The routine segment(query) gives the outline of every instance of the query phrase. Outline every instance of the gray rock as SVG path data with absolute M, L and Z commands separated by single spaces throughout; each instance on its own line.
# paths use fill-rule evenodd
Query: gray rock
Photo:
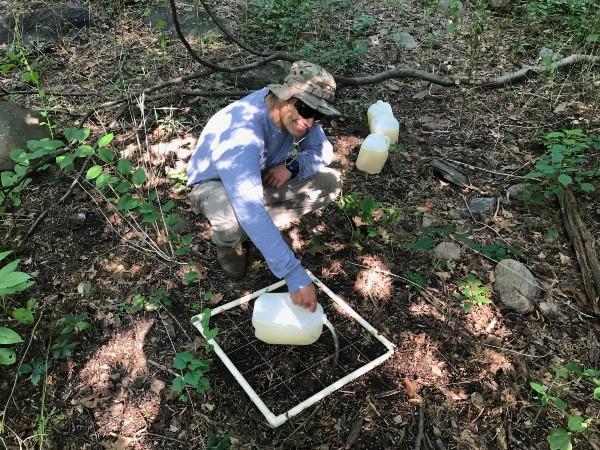
M 177 13 L 178 22 L 183 33 L 186 37 L 191 36 L 201 37 L 209 34 L 220 35 L 221 33 L 217 26 L 213 23 L 211 18 L 206 13 L 197 15 L 193 12 L 189 12 L 182 8 L 178 8 Z M 171 8 L 162 6 L 156 9 L 149 15 L 143 17 L 143 22 L 154 28 L 160 27 L 160 29 L 176 30 L 172 16 Z
M 489 7 L 493 10 L 506 10 L 511 3 L 511 0 L 488 0 Z
M 68 3 L 64 5 L 39 8 L 26 12 L 20 16 L 18 25 L 20 30 L 22 41 L 26 43 L 38 41 L 52 41 L 58 37 L 66 34 L 70 31 L 80 29 L 90 25 L 92 21 L 89 9 L 74 3 Z M 0 17 L 0 43 L 9 43 L 14 39 L 15 17 L 12 13 L 7 15 Z
M 533 310 L 541 291 L 539 284 L 527 267 L 518 261 L 510 259 L 504 259 L 498 263 L 494 271 L 495 279 L 494 287 L 500 296 L 501 302 L 510 308 L 522 313 L 529 312 Z
M 514 203 L 518 204 L 524 202 L 529 194 L 529 191 L 525 183 L 521 183 L 510 186 L 507 190 L 507 194 L 506 195 L 507 199 L 510 203 Z
M 246 89 L 253 90 L 260 89 L 271 83 L 278 83 L 282 81 L 289 71 L 290 65 L 288 62 L 283 63 L 279 62 L 272 62 L 257 68 L 251 71 L 240 73 L 223 73 L 222 78 L 240 89 Z
M 0 170 L 10 170 L 14 167 L 14 163 L 10 157 L 10 151 L 16 148 L 26 149 L 26 141 L 31 140 L 42 139 L 50 136 L 49 132 L 47 127 L 40 125 L 41 117 L 37 112 L 21 107 L 13 102 L 5 101 L 0 101 Z
M 459 245 L 453 242 L 443 242 L 434 247 L 434 254 L 436 258 L 444 260 L 450 260 L 459 261 L 461 258 L 462 249 Z
M 496 210 L 497 202 L 497 198 L 472 198 L 468 203 L 468 209 L 464 207 L 462 209 L 463 214 L 467 215 L 472 214 L 493 214 Z
M 392 39 L 402 48 L 411 50 L 415 49 L 419 47 L 419 45 L 412 35 L 407 32 L 399 32 L 392 35 Z

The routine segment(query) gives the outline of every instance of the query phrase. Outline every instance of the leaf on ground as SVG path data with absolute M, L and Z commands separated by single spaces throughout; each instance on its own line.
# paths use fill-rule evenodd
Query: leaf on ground
M 120 435 L 119 435 L 117 439 L 112 445 L 109 449 L 110 450 L 127 450 L 132 440 L 132 438 Z
M 346 441 L 346 448 L 351 448 L 355 442 L 358 438 L 363 425 L 364 420 L 362 416 L 359 416 L 355 421 L 350 432 Z
M 160 395 L 161 391 L 165 388 L 166 384 L 162 381 L 156 378 L 155 377 L 152 381 L 150 389 L 155 393 Z
M 409 399 L 420 402 L 422 398 L 418 393 L 422 387 L 421 383 L 419 379 L 415 380 L 411 380 L 410 378 L 406 377 L 404 380 L 404 385 L 407 392 Z
M 210 303 L 212 304 L 216 304 L 222 301 L 224 297 L 223 294 L 219 293 L 215 293 L 210 299 Z

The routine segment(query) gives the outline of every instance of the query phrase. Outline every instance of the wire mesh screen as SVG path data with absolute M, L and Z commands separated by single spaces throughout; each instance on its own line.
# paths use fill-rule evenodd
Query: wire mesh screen
M 334 337 L 325 326 L 320 337 L 314 344 L 303 346 L 288 346 L 267 344 L 255 338 L 252 317 L 254 301 L 240 307 L 217 314 L 211 320 L 211 327 L 217 326 L 221 330 L 215 340 L 237 369 L 269 409 L 276 415 L 284 413 L 313 395 L 325 389 L 333 383 L 388 352 L 388 348 L 355 320 L 338 307 L 327 294 L 320 290 L 318 300 L 336 331 L 339 341 L 339 357 L 336 365 Z

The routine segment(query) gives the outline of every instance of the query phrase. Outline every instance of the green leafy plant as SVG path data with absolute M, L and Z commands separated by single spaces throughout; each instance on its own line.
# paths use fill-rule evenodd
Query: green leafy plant
M 457 284 L 459 291 L 456 296 L 462 300 L 465 312 L 469 312 L 475 304 L 488 304 L 492 303 L 490 297 L 491 289 L 488 285 L 483 285 L 481 281 L 472 274 L 469 274 L 466 280 L 460 281 Z
M 406 276 L 410 283 L 409 287 L 412 288 L 420 289 L 424 289 L 427 285 L 427 280 L 423 277 L 417 273 L 407 270 L 406 272 Z
M 189 397 L 182 393 L 186 388 L 191 388 L 200 394 L 210 389 L 210 384 L 208 379 L 204 375 L 206 371 L 210 368 L 211 359 L 197 359 L 189 352 L 184 352 L 175 354 L 173 368 L 180 370 L 181 375 L 175 377 L 172 381 L 172 387 L 175 392 L 180 393 L 179 399 L 184 402 L 188 401 Z M 194 320 L 200 320 L 204 335 L 207 342 L 214 338 L 218 335 L 219 328 L 210 328 L 209 322 L 211 316 L 211 312 L 208 308 L 203 311 L 201 318 L 195 315 Z M 207 345 L 207 350 L 212 352 L 212 346 Z
M 400 210 L 393 205 L 377 201 L 374 197 L 368 195 L 364 197 L 356 193 L 351 193 L 342 197 L 339 201 L 338 208 L 345 213 L 354 218 L 354 222 L 359 232 L 353 234 L 353 239 L 358 240 L 363 239 L 363 234 L 359 230 L 363 230 L 366 237 L 377 237 L 379 234 L 379 228 L 386 228 L 396 223 L 402 219 L 404 215 Z
M 58 325 L 62 327 L 61 332 L 53 344 L 50 349 L 54 359 L 67 358 L 73 355 L 76 344 L 76 342 L 72 340 L 72 336 L 80 333 L 90 328 L 90 324 L 87 320 L 87 314 L 85 313 L 76 315 L 68 314 L 62 317 L 58 321 Z
M 551 450 L 571 450 L 573 446 L 572 439 L 576 435 L 584 433 L 591 427 L 594 421 L 591 417 L 587 417 L 577 414 L 566 414 L 568 404 L 553 393 L 560 390 L 567 394 L 569 387 L 582 385 L 584 380 L 590 380 L 593 384 L 593 390 L 591 395 L 595 400 L 600 400 L 600 371 L 593 369 L 583 369 L 573 363 L 569 363 L 562 367 L 554 367 L 554 377 L 549 387 L 536 382 L 530 382 L 531 389 L 536 393 L 534 398 L 538 400 L 540 406 L 533 421 L 532 426 L 536 424 L 542 410 L 549 404 L 554 406 L 566 419 L 566 427 L 554 427 L 548 432 L 547 439 Z
M 0 269 L 0 299 L 2 303 L 2 312 L 6 310 L 5 300 L 7 296 L 24 291 L 33 284 L 29 275 L 23 272 L 17 271 L 20 260 L 16 259 L 4 265 Z M 0 365 L 13 365 L 16 361 L 16 353 L 10 346 L 23 342 L 21 336 L 14 330 L 8 327 L 0 326 L 0 346 L 0 361 Z M 28 322 L 29 318 L 26 313 L 17 309 L 13 311 L 13 316 L 22 323 Z M 13 252 L 10 251 L 0 252 L 0 263 Z
M 160 288 L 148 297 L 141 294 L 136 294 L 130 297 L 127 302 L 124 302 L 118 305 L 120 311 L 132 314 L 145 310 L 146 311 L 156 311 L 162 306 L 166 307 L 171 306 L 172 302 L 164 288 Z
M 223 437 L 219 439 L 216 434 L 212 433 L 209 434 L 209 438 L 207 444 L 207 450 L 229 450 L 231 443 L 231 438 L 233 434 L 230 430 Z
M 534 204 L 541 202 L 544 197 L 550 197 L 560 193 L 565 187 L 576 186 L 584 192 L 594 192 L 596 187 L 593 182 L 600 177 L 600 169 L 598 165 L 597 156 L 594 164 L 590 159 L 590 153 L 600 151 L 600 136 L 587 136 L 581 129 L 568 129 L 570 130 L 557 131 L 546 133 L 541 136 L 542 142 L 546 148 L 546 152 L 538 159 L 535 165 L 535 170 L 527 174 L 527 178 L 535 179 L 536 183 L 527 183 L 528 196 Z
M 542 27 L 546 27 L 550 25 L 562 30 L 563 35 L 580 43 L 587 42 L 597 42 L 599 38 L 597 25 L 600 19 L 600 6 L 593 0 L 534 0 L 523 2 L 523 6 L 526 10 L 526 14 L 531 24 L 538 24 Z
M 248 9 L 251 14 L 245 28 L 246 33 L 266 46 L 279 50 L 294 50 L 305 59 L 335 68 L 342 68 L 352 64 L 358 64 L 368 49 L 368 41 L 364 38 L 375 22 L 374 18 L 367 14 L 360 14 L 349 0 L 249 0 Z M 347 21 L 341 21 L 348 24 L 345 28 L 335 29 L 330 26 L 322 26 L 326 23 L 330 25 L 330 17 L 347 17 Z
M 487 244 L 481 245 L 474 241 L 469 242 L 470 248 L 482 254 L 489 259 L 497 262 L 508 257 L 513 257 L 518 260 L 525 261 L 527 260 L 527 256 L 519 247 L 513 246 L 497 241 Z
M 42 377 L 47 371 L 47 364 L 42 358 L 38 357 L 28 363 L 24 363 L 21 365 L 20 372 L 22 374 L 30 374 L 30 378 L 31 382 L 34 386 L 38 384 Z
M 415 250 L 421 250 L 433 248 L 438 241 L 447 241 L 451 240 L 451 234 L 455 231 L 455 227 L 451 225 L 447 226 L 441 227 L 421 227 L 422 236 L 416 241 L 405 245 L 407 248 Z

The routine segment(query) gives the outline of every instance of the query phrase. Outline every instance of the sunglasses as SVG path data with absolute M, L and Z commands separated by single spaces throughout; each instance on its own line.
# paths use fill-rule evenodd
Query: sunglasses
M 312 118 L 316 121 L 320 120 L 326 115 L 317 110 L 312 108 L 300 100 L 296 98 L 296 101 L 294 105 L 299 115 L 306 119 Z

